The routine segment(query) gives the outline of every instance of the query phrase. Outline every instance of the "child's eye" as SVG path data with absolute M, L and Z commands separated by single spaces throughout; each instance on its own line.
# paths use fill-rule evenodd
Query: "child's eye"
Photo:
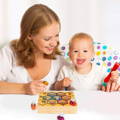
M 86 50 L 82 51 L 85 52 L 89 52 Z
M 72 52 L 77 53 L 80 51 L 75 50 Z

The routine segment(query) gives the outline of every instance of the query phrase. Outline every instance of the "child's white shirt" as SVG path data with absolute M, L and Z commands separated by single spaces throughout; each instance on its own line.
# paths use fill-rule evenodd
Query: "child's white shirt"
M 72 79 L 71 87 L 72 87 L 76 90 L 97 90 L 99 89 L 101 84 L 102 84 L 102 82 L 106 76 L 106 71 L 105 73 L 106 69 L 102 66 L 99 66 L 94 63 L 92 63 L 92 67 L 91 71 L 87 74 L 81 74 L 76 71 L 73 65 L 69 66 L 63 66 L 58 76 L 57 80 L 59 81 L 65 78 L 66 77 L 68 77 L 71 81 Z

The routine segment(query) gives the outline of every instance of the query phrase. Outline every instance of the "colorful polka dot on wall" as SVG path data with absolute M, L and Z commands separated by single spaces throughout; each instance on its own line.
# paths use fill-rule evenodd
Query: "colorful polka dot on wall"
M 106 67 L 107 70 L 105 71 L 110 72 L 111 70 L 111 69 L 115 62 L 120 62 L 120 54 L 119 50 L 116 50 L 114 49 L 110 46 L 109 45 L 100 43 L 94 42 L 95 50 L 96 55 L 95 53 L 96 57 L 95 55 L 96 58 L 98 57 L 100 58 L 98 62 L 98 58 L 96 64 L 102 65 Z M 120 67 L 119 70 L 120 72 Z M 95 62 L 96 60 L 95 58 Z
M 95 58 L 91 60 L 95 62 L 96 62 L 97 65 L 101 65 L 105 67 L 106 67 L 106 72 L 108 72 L 108 74 L 111 70 L 111 69 L 115 62 L 120 62 L 120 52 L 119 52 L 120 50 L 115 50 L 117 49 L 112 48 L 112 46 L 98 42 L 94 42 L 95 54 Z M 70 61 L 68 54 L 68 48 L 69 48 L 68 44 L 66 45 L 65 45 L 60 48 L 64 56 L 67 61 Z M 120 71 L 120 68 L 117 70 Z

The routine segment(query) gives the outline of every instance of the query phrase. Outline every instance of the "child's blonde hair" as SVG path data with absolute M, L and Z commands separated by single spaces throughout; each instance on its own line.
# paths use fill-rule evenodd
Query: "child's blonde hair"
M 79 40 L 83 39 L 87 39 L 91 40 L 92 44 L 93 43 L 93 39 L 89 34 L 85 33 L 77 33 L 70 39 L 69 46 L 69 50 L 71 48 L 71 44 L 74 39 L 79 39 Z

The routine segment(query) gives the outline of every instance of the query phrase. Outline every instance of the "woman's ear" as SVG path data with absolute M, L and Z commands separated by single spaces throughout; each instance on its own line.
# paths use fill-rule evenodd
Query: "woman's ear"
M 26 37 L 30 40 L 32 40 L 32 35 L 30 34 Z

